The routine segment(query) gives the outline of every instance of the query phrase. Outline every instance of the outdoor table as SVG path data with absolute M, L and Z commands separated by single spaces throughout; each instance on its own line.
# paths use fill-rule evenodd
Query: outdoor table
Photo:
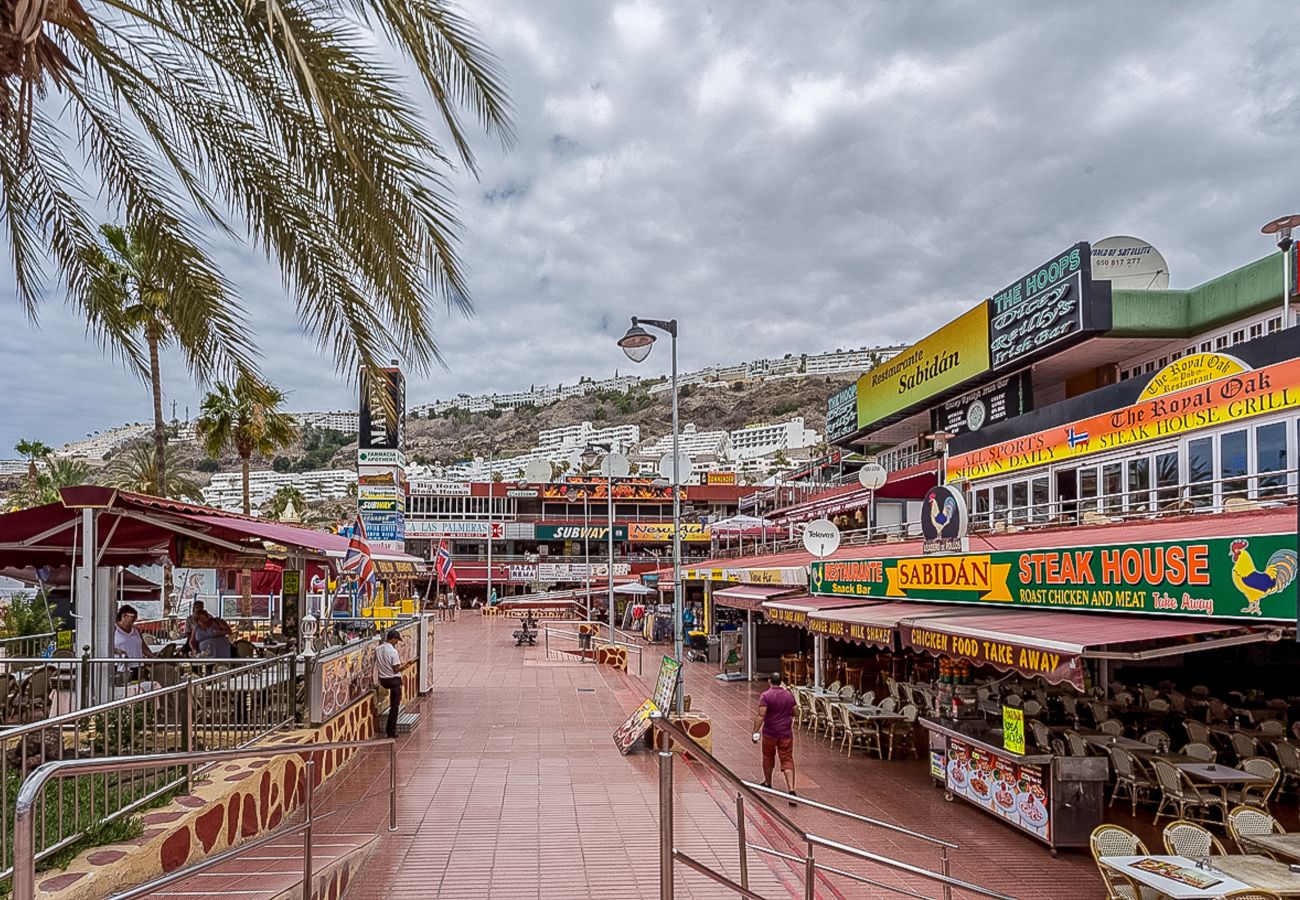
M 877 707 L 872 707 L 849 705 L 846 709 L 850 714 L 863 719 L 879 720 L 890 719 L 901 719 L 905 718 L 901 713 L 888 711 Z
M 1098 858 L 1098 862 L 1137 882 L 1155 889 L 1162 895 L 1177 900 L 1193 900 L 1197 898 L 1217 898 L 1231 892 L 1247 889 L 1252 886 L 1224 872 L 1198 868 L 1195 859 L 1182 856 L 1149 855 L 1145 856 L 1107 856 Z M 1138 866 L 1153 866 L 1153 864 L 1166 864 L 1170 877 Z M 1210 863 L 1216 870 L 1227 857 L 1212 857 Z
M 1176 764 L 1177 768 L 1184 772 L 1192 779 L 1216 785 L 1247 784 L 1265 782 L 1267 778 L 1228 766 L 1212 763 L 1197 762 Z
M 1284 897 L 1300 897 L 1300 874 L 1291 872 L 1287 864 L 1281 863 L 1262 855 L 1229 855 L 1210 857 L 1210 866 L 1233 878 L 1244 882 L 1254 888 L 1267 890 Z
M 1201 762 L 1202 760 L 1180 753 L 1159 753 L 1155 747 L 1148 746 L 1145 750 L 1134 749 L 1129 751 L 1144 762 L 1156 760 L 1163 760 L 1173 765 L 1177 766 L 1184 764 Z
M 1238 839 L 1241 843 L 1249 845 L 1253 848 L 1265 850 L 1295 860 L 1300 860 L 1300 833 L 1287 833 L 1285 834 L 1255 835 L 1241 835 Z
M 1144 742 L 1123 736 L 1114 736 L 1104 733 L 1081 733 L 1080 735 L 1087 743 L 1104 750 L 1110 747 L 1117 747 L 1135 753 L 1142 751 L 1156 749 Z

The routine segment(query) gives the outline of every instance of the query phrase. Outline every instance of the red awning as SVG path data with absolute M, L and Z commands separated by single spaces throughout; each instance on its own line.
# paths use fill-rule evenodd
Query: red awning
M 806 627 L 810 614 L 826 610 L 857 606 L 873 601 L 866 598 L 859 598 L 803 595 L 766 601 L 762 603 L 762 609 L 768 621 L 799 627 Z
M 742 585 L 715 591 L 712 596 L 717 605 L 752 611 L 761 611 L 764 601 L 784 596 L 795 596 L 803 593 L 804 588 L 776 585 Z
M 838 598 L 852 604 L 842 608 L 832 608 L 813 613 L 808 619 L 808 629 L 814 633 L 839 640 L 894 649 L 900 621 L 909 618 L 920 618 L 927 615 L 950 615 L 954 612 L 950 607 L 904 602 L 853 601 L 849 598 Z
M 1215 646 L 1206 639 L 1225 638 L 1237 643 L 1266 639 L 1266 632 L 1255 632 L 1243 626 L 1198 620 L 1044 611 L 996 611 L 968 609 L 935 616 L 933 606 L 925 606 L 926 614 L 907 617 L 898 623 L 902 647 L 1015 672 L 1025 676 L 1040 676 L 1052 683 L 1069 683 L 1082 691 L 1084 682 L 1084 658 L 1120 654 L 1137 647 L 1187 652 Z

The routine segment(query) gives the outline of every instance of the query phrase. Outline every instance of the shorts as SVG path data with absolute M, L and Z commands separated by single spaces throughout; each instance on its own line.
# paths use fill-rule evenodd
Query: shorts
M 780 767 L 782 771 L 793 770 L 793 737 L 777 738 L 764 734 L 761 739 L 763 764 L 765 769 L 773 766 L 775 758 L 779 755 L 780 761 Z

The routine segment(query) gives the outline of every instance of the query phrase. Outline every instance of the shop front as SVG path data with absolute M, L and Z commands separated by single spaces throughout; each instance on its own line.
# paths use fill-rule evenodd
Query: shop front
M 825 652 L 825 640 L 809 631 L 810 617 L 815 614 L 861 606 L 863 602 L 853 598 L 815 597 L 805 594 L 763 602 L 763 612 L 767 622 L 796 630 L 799 637 L 798 650 L 782 655 L 781 670 L 787 684 L 812 684 L 819 687 L 825 682 L 844 679 L 835 676 L 825 677 L 827 660 Z
M 767 622 L 762 617 L 764 602 L 803 595 L 807 592 L 803 586 L 763 584 L 744 584 L 712 591 L 712 603 L 719 608 L 720 623 L 724 616 L 732 620 L 731 624 L 738 625 L 742 636 L 743 673 L 746 680 L 753 680 L 755 673 L 781 672 L 781 659 L 784 654 L 797 652 L 800 644 L 798 633 L 780 625 Z M 722 610 L 733 611 L 729 615 Z

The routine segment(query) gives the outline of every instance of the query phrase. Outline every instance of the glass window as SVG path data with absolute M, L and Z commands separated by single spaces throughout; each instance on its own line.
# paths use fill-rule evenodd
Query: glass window
M 1279 495 L 1286 493 L 1287 443 L 1286 422 L 1280 422 L 1256 427 L 1256 470 L 1263 476 L 1258 479 L 1258 497 L 1263 497 Z M 1263 475 L 1271 472 L 1279 473 L 1271 475 Z
M 1107 513 L 1122 511 L 1123 493 L 1122 463 L 1105 464 L 1102 468 L 1102 485 L 1103 507 Z
M 1211 505 L 1213 496 L 1213 439 L 1209 437 L 1188 441 L 1188 472 L 1189 496 L 1198 507 Z
M 1164 511 L 1180 499 L 1180 490 L 1179 455 L 1175 450 L 1155 455 L 1155 475 L 1157 491 L 1157 508 Z
M 1228 345 L 1228 337 L 1225 335 L 1220 335 L 1214 341 L 1216 350 L 1220 350 L 1225 349 Z
M 1097 507 L 1096 500 L 1098 489 L 1098 477 L 1096 468 L 1079 469 L 1079 490 L 1080 512 L 1095 511 Z
M 1250 327 L 1250 337 L 1253 339 L 1260 337 L 1263 333 L 1263 324 L 1255 324 Z
M 1010 522 L 1023 522 L 1028 520 L 1028 481 L 1016 481 L 1011 486 L 1011 513 Z
M 1008 507 L 1008 489 L 1007 485 L 999 485 L 992 488 L 992 512 L 994 522 L 1005 521 Z
M 1247 449 L 1247 431 L 1243 429 L 1235 432 L 1226 433 L 1220 436 L 1220 473 L 1222 496 L 1225 500 L 1232 497 L 1245 497 L 1247 493 L 1248 458 Z
M 1146 512 L 1149 508 L 1150 472 L 1150 461 L 1146 456 L 1128 461 L 1128 511 L 1133 512 Z
M 990 494 L 988 489 L 980 489 L 975 492 L 975 521 L 980 525 L 987 527 L 989 523 L 990 503 Z
M 1051 517 L 1050 500 L 1050 482 L 1047 476 L 1031 479 L 1031 520 L 1037 522 L 1045 522 Z

